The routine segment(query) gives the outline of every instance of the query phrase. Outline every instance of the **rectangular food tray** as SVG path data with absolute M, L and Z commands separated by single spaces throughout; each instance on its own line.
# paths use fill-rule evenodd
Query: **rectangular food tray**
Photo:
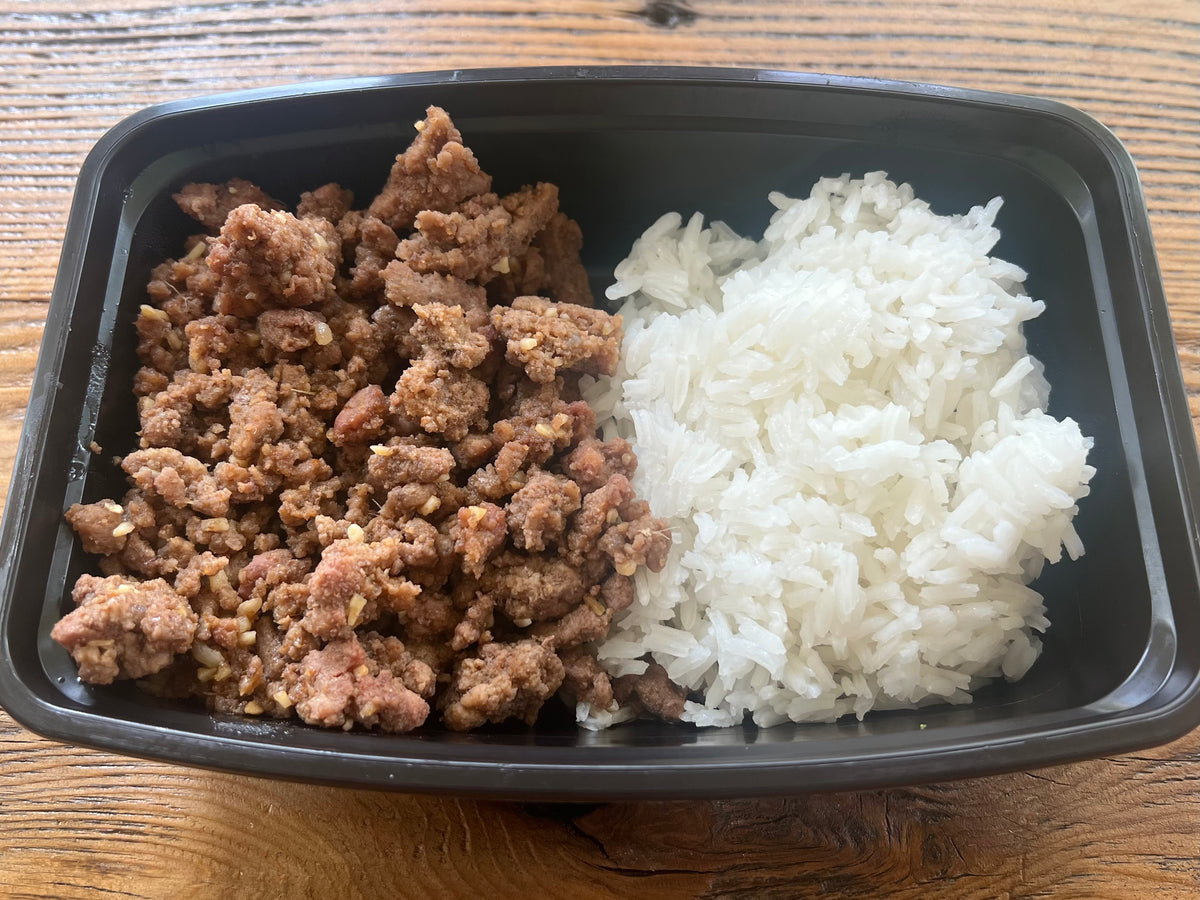
M 656 68 L 556 68 L 439 72 L 272 88 L 154 106 L 118 124 L 97 144 L 81 170 L 0 536 L 0 703 L 19 722 L 46 737 L 138 756 L 267 776 L 398 789 L 566 799 L 738 796 L 871 787 L 994 773 L 1125 751 L 1171 740 L 1200 723 L 1200 568 L 1197 531 L 1200 463 L 1134 162 L 1114 136 L 1086 115 L 1058 103 L 1006 95 L 893 82 L 754 71 Z M 560 184 L 563 208 L 584 228 L 584 256 L 598 296 L 640 230 L 667 210 L 703 211 L 745 233 L 760 232 L 769 214 L 768 190 L 803 195 L 818 177 L 884 169 L 942 212 L 961 212 L 998 194 L 1005 198 L 996 253 L 1029 271 L 1027 288 L 1048 310 L 1026 328 L 1031 351 L 1047 365 L 1053 415 L 1074 417 L 1096 442 L 1090 461 L 1098 470 L 1075 524 L 1088 551 L 1080 561 L 1048 567 L 1039 583 L 1051 622 L 1042 657 L 1023 681 L 979 690 L 973 705 L 869 714 L 865 721 L 702 730 L 644 720 L 596 734 L 579 729 L 564 711 L 528 728 L 516 724 L 460 735 L 432 726 L 408 735 L 327 732 L 297 724 L 211 716 L 199 708 L 154 701 L 127 684 L 101 689 L 79 683 L 71 657 L 48 637 L 52 625 L 70 606 L 70 586 L 91 564 L 61 516 L 66 506 L 123 491 L 110 457 L 133 449 L 138 423 L 130 382 L 137 365 L 133 322 L 152 266 L 174 254 L 194 227 L 169 198 L 184 182 L 244 177 L 284 200 L 333 179 L 370 198 L 429 103 L 447 108 L 501 191 L 539 180 Z

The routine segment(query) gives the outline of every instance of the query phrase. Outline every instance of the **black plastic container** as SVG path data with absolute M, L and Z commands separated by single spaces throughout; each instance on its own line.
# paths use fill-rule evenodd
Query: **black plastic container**
M 1144 747 L 1179 736 L 1200 723 L 1200 568 L 1197 533 L 1200 466 L 1137 175 L 1128 153 L 1106 129 L 1072 108 L 1040 100 L 928 86 L 755 71 L 619 68 L 476 71 L 411 75 L 270 89 L 152 107 L 119 124 L 97 144 L 80 175 L 2 530 L 0 582 L 0 702 L 19 722 L 48 737 L 136 755 L 271 776 L 404 789 L 552 798 L 713 797 L 870 787 L 1000 772 Z M 644 226 L 666 210 L 702 210 L 743 230 L 760 230 L 768 216 L 767 191 L 804 192 L 822 175 L 885 169 L 943 212 L 959 212 L 999 194 L 1005 197 L 998 254 L 1029 271 L 1028 290 L 1049 308 L 1026 332 L 1053 385 L 1051 413 L 1073 416 L 1094 439 L 1097 474 L 1076 523 L 1088 551 L 1083 560 L 1049 567 L 1040 582 L 1052 622 L 1042 657 L 1024 680 L 979 691 L 974 705 L 868 715 L 865 722 L 703 730 L 642 721 L 595 735 L 553 715 L 537 725 L 461 735 L 430 728 L 405 736 L 326 732 L 291 723 L 212 717 L 197 708 L 157 703 L 127 685 L 98 689 L 78 683 L 71 658 L 48 638 L 76 576 L 90 564 L 61 516 L 68 505 L 121 491 L 111 455 L 131 449 L 138 424 L 129 382 L 135 367 L 133 321 L 151 266 L 177 250 L 194 225 L 175 208 L 169 193 L 187 181 L 246 177 L 284 200 L 333 179 L 370 198 L 430 102 L 446 107 L 502 191 L 536 179 L 560 184 L 563 208 L 584 226 L 586 260 L 598 288 Z

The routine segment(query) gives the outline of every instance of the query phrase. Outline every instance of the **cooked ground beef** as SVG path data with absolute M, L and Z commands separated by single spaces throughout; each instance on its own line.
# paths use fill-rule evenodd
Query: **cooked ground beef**
M 108 684 L 118 677 L 138 678 L 158 672 L 191 647 L 198 619 L 189 602 L 160 578 L 142 582 L 116 575 L 105 578 L 81 575 L 72 594 L 77 607 L 56 624 L 51 633 L 52 638 L 67 648 L 78 665 L 81 679 L 98 684 Z
M 352 208 L 354 200 L 353 192 L 342 188 L 338 183 L 329 183 L 311 191 L 302 193 L 296 208 L 296 215 L 302 218 L 309 217 L 324 218 L 335 224 L 339 223 Z
M 493 195 L 477 199 L 457 210 L 444 212 L 428 209 L 417 214 L 415 222 L 417 234 L 400 243 L 396 255 L 417 272 L 446 274 L 484 284 L 505 271 L 513 258 L 525 253 L 536 235 L 548 224 L 558 210 L 558 191 L 556 185 L 541 183 L 522 189 L 501 199 Z
M 486 290 L 480 285 L 451 276 L 436 273 L 422 274 L 415 271 L 401 260 L 392 260 L 382 274 L 387 301 L 397 307 L 411 307 L 417 304 L 440 304 L 447 307 L 457 306 L 462 310 L 469 326 L 474 330 L 489 323 L 490 309 Z
M 463 571 L 479 578 L 487 561 L 504 547 L 507 537 L 507 526 L 504 510 L 494 504 L 485 502 L 477 506 L 461 506 L 456 513 L 458 529 L 455 536 L 455 551 L 461 556 Z
M 213 233 L 220 231 L 231 211 L 240 205 L 253 204 L 263 210 L 283 210 L 285 205 L 273 199 L 254 184 L 239 178 L 235 178 L 223 184 L 192 183 L 184 186 L 173 198 L 182 210 L 205 226 L 207 230 Z
M 577 482 L 584 493 L 589 493 L 605 485 L 614 474 L 620 474 L 631 479 L 636 470 L 637 460 L 628 442 L 619 438 L 603 441 L 593 438 L 587 438 L 579 443 L 563 460 L 563 472 Z
M 430 711 L 426 700 L 406 682 L 404 675 L 408 665 L 381 656 L 388 640 L 396 643 L 390 653 L 395 657 L 403 656 L 403 646 L 396 638 L 374 639 L 376 655 L 368 654 L 355 634 L 333 641 L 322 649 L 309 651 L 300 663 L 290 666 L 284 676 L 288 697 L 303 720 L 311 724 L 329 727 L 342 727 L 356 722 L 369 728 L 377 725 L 384 731 L 402 732 L 411 730 L 423 724 Z M 426 689 L 433 684 L 432 673 L 421 672 L 415 680 Z M 428 667 L 418 661 L 416 665 L 428 671 Z
M 670 721 L 679 721 L 684 709 L 686 695 L 682 688 L 670 681 L 665 669 L 656 662 L 651 662 L 643 675 L 628 675 L 618 678 L 613 687 L 614 696 L 623 704 L 634 702 L 648 713 Z
M 222 226 L 220 236 L 211 243 L 207 258 L 208 265 L 219 280 L 214 310 L 223 315 L 252 316 L 266 307 L 304 307 L 335 298 L 334 281 L 341 255 L 336 229 L 326 220 L 311 217 L 299 219 L 284 211 L 267 212 L 252 203 L 232 209 Z
M 570 515 L 579 509 L 581 493 L 579 485 L 567 478 L 539 471 L 530 474 L 523 486 L 514 493 L 506 508 L 508 525 L 515 547 L 532 551 L 544 551 L 548 544 L 558 545 L 567 527 Z
M 356 223 L 357 240 L 353 250 L 353 263 L 349 272 L 349 280 L 345 287 L 347 294 L 353 297 L 366 297 L 377 294 L 384 289 L 383 273 L 394 257 L 399 238 L 394 230 L 381 220 L 367 215 Z M 350 248 L 343 246 L 343 253 L 347 261 L 351 259 Z
M 614 699 L 613 688 L 608 675 L 601 667 L 593 652 L 583 647 L 575 646 L 558 653 L 565 669 L 562 690 L 577 702 L 586 702 L 601 708 L 610 708 Z
M 523 628 L 531 622 L 557 618 L 582 602 L 590 586 L 584 571 L 555 556 L 506 552 L 495 559 L 480 578 L 481 585 L 493 596 L 509 618 Z
M 412 362 L 398 379 L 390 406 L 410 420 L 418 422 L 425 432 L 443 435 L 447 441 L 456 441 L 464 438 L 472 428 L 481 428 L 486 424 L 490 395 L 487 384 L 465 371 L 439 362 L 437 358 L 426 357 Z
M 510 363 L 523 367 L 530 378 L 541 383 L 552 382 L 561 369 L 611 376 L 616 373 L 621 339 L 621 318 L 601 311 L 564 303 L 554 303 L 542 297 L 517 297 L 510 307 L 495 307 L 492 312 L 492 323 L 506 343 L 506 355 Z
M 385 495 L 392 488 L 407 484 L 434 484 L 448 480 L 455 463 L 452 453 L 445 448 L 419 445 L 416 438 L 396 438 L 383 445 L 375 445 L 367 462 L 366 481 L 380 493 Z
M 579 399 L 578 376 L 613 374 L 621 341 L 621 319 L 591 308 L 579 227 L 558 209 L 558 188 L 540 183 L 499 198 L 447 115 L 431 106 L 411 147 L 398 157 L 382 192 L 364 209 L 354 209 L 354 195 L 333 182 L 303 194 L 293 213 L 248 181 L 184 185 L 175 200 L 210 233 L 187 239 L 182 256 L 155 267 L 136 323 L 140 368 L 134 382 L 141 424 L 139 445 L 120 461 L 131 488 L 122 498 L 75 505 L 65 514 L 106 577 L 82 575 L 74 588 L 75 607 L 51 633 L 77 660 L 82 678 L 98 684 L 133 677 L 164 697 L 196 696 L 214 712 L 289 717 L 326 727 L 411 731 L 437 709 L 447 727 L 460 731 L 511 718 L 531 723 L 554 693 L 608 707 L 618 692 L 660 716 L 677 715 L 676 694 L 657 671 L 613 685 L 596 662 L 594 645 L 632 600 L 635 568 L 661 568 L 671 537 L 629 486 L 637 462 L 627 442 L 599 440 L 593 411 Z
M 534 241 L 532 249 L 540 251 L 547 275 L 536 293 L 544 293 L 559 302 L 587 307 L 594 306 L 586 270 L 579 257 L 583 244 L 582 232 L 578 224 L 563 213 L 558 211 Z M 523 294 L 534 294 L 532 290 Z
M 371 384 L 357 391 L 344 405 L 335 418 L 330 439 L 339 446 L 352 443 L 362 443 L 377 438 L 382 434 L 387 421 L 388 401 L 379 385 Z
M 134 531 L 134 525 L 126 524 L 124 507 L 113 501 L 107 500 L 91 504 L 74 504 L 66 513 L 66 519 L 80 537 L 86 552 L 101 555 L 117 554 L 123 549 L 129 534 Z
M 492 348 L 491 333 L 481 330 L 473 330 L 461 306 L 447 306 L 440 303 L 417 304 L 412 307 L 418 319 L 411 330 L 414 337 L 420 342 L 426 358 L 461 369 L 472 369 L 482 364 Z
M 500 722 L 512 716 L 532 725 L 541 707 L 561 686 L 564 675 L 563 665 L 554 651 L 536 641 L 526 640 L 513 643 L 492 642 L 484 645 L 476 656 L 462 659 L 455 666 L 449 690 L 443 698 L 443 720 L 447 727 L 457 731 L 469 730 L 488 722 Z
M 386 184 L 370 205 L 369 214 L 384 221 L 393 228 L 408 228 L 422 211 L 448 211 L 464 200 L 491 191 L 491 177 L 482 172 L 473 153 L 462 144 L 462 136 L 444 110 L 431 105 L 424 120 L 416 124 L 418 136 L 407 150 L 397 157 Z

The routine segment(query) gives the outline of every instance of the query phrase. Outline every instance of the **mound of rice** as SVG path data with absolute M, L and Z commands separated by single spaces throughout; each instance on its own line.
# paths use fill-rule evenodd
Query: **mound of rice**
M 676 541 L 662 573 L 637 572 L 637 600 L 599 650 L 610 674 L 642 673 L 647 651 L 675 681 L 704 698 L 687 704 L 685 720 L 712 727 L 740 724 L 747 713 L 761 726 L 938 702 L 963 703 L 989 677 L 1020 678 L 1036 660 L 1047 625 L 1041 596 L 1028 586 L 1046 562 L 1084 552 L 1071 520 L 1095 470 L 1085 462 L 1091 444 L 1074 421 L 1045 414 L 1049 390 L 1038 361 L 1027 353 L 1021 326 L 1045 308 L 1022 292 L 1023 270 L 989 255 L 1000 234 L 993 226 L 1001 198 L 957 216 L 936 215 L 911 190 L 876 171 L 860 180 L 823 178 L 805 200 L 769 195 L 777 210 L 758 244 L 696 214 L 685 226 L 676 212 L 663 216 L 636 242 L 606 294 L 623 305 L 626 335 L 618 378 L 584 386 L 608 433 L 632 440 L 640 462 L 633 486 L 672 527 Z M 580 707 L 579 721 L 596 729 L 624 719 L 630 712 Z

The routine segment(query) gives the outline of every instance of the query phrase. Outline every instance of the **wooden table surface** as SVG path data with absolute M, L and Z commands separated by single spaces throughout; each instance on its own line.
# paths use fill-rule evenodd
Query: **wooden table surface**
M 24 731 L 0 710 L 0 897 L 313 897 L 432 898 L 462 896 L 726 897 L 1079 898 L 1197 897 L 1200 850 L 1200 731 L 1158 749 L 1040 771 L 915 788 L 757 801 L 552 806 L 508 804 L 290 785 L 145 762 L 50 743 Z M 1108 125 L 1130 147 L 1143 179 L 1194 422 L 1200 422 L 1200 9 L 1195 0 L 912 0 L 767 0 L 763 2 L 639 0 L 306 0 L 302 2 L 119 0 L 0 0 L 0 497 L 7 489 L 75 177 L 90 145 L 121 117 L 151 103 L 236 88 L 321 78 L 491 65 L 631 63 L 752 66 L 904 79 L 1034 94 L 1075 104 Z

